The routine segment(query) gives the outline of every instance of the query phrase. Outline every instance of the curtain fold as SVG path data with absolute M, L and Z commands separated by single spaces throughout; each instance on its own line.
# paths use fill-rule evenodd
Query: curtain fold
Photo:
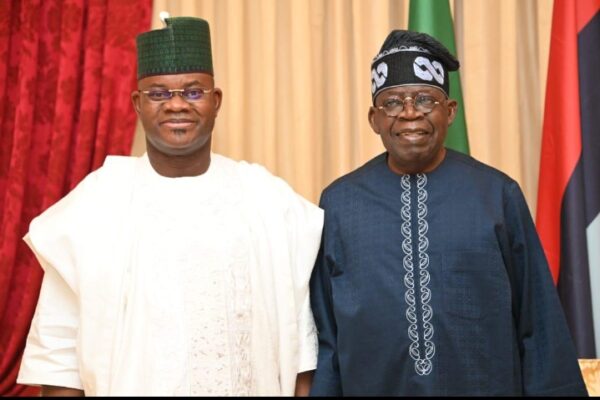
M 152 0 L 4 0 L 0 4 L 0 211 L 0 395 L 35 395 L 38 389 L 15 384 L 26 337 L 35 307 L 43 273 L 37 262 L 22 240 L 31 220 L 66 194 L 87 174 L 101 165 L 107 154 L 129 154 L 137 121 L 130 100 L 130 92 L 135 88 L 136 72 L 135 35 L 150 28 Z

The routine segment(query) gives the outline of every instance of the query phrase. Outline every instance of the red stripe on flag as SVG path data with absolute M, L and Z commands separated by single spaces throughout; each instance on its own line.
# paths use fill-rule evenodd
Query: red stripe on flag
M 581 150 L 581 138 L 579 92 L 577 40 L 578 16 L 577 5 L 586 1 L 554 0 L 552 27 L 543 130 L 536 224 L 555 284 L 558 279 L 560 264 L 560 226 L 561 206 L 566 186 L 580 156 Z
M 576 4 L 577 14 L 577 32 L 580 32 L 588 23 L 592 18 L 600 9 L 600 0 L 596 0 L 578 1 L 573 0 L 573 3 L 578 3 Z

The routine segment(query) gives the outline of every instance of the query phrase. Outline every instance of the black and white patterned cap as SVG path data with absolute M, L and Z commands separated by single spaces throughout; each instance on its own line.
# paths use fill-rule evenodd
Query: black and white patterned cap
M 381 48 L 379 53 L 373 60 L 371 65 L 372 91 L 373 105 L 377 96 L 381 91 L 393 87 L 412 85 L 427 85 L 441 89 L 448 97 L 449 93 L 449 86 L 448 71 L 456 71 L 459 67 L 459 62 L 441 43 L 429 35 L 422 33 L 403 30 L 394 30 L 388 35 Z

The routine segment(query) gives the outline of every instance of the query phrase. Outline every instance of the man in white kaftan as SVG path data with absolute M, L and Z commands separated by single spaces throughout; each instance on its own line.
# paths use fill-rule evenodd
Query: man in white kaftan
M 41 385 L 49 390 L 68 390 L 68 395 L 293 395 L 303 373 L 316 369 L 316 333 L 309 302 L 308 283 L 319 246 L 324 212 L 295 193 L 286 183 L 258 165 L 235 161 L 209 151 L 211 133 L 222 95 L 214 85 L 211 60 L 208 69 L 205 54 L 191 66 L 176 59 L 154 74 L 155 60 L 148 64 L 142 59 L 138 68 L 139 89 L 131 96 L 146 131 L 148 153 L 141 157 L 109 156 L 102 167 L 86 177 L 70 194 L 32 221 L 26 240 L 45 271 L 39 301 L 30 331 L 18 379 L 19 383 Z M 194 35 L 196 27 L 208 35 L 208 24 L 197 18 L 166 19 L 173 36 L 183 32 L 183 40 Z M 159 43 L 157 52 L 164 56 L 164 48 Z
M 239 163 L 213 153 L 208 171 L 197 177 L 168 178 L 156 174 L 146 157 L 108 157 L 103 167 L 88 176 L 75 190 L 32 222 L 27 240 L 46 272 L 19 379 L 23 383 L 45 383 L 83 389 L 88 395 L 210 395 L 293 394 L 296 374 L 316 367 L 316 334 L 309 306 L 307 284 L 321 237 L 322 211 L 295 194 L 285 183 L 255 164 Z

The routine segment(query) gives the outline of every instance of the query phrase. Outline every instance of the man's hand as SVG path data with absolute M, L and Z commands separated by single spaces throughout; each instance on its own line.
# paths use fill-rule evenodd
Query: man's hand
M 63 387 L 51 386 L 43 385 L 41 391 L 41 396 L 44 397 L 85 397 L 84 391 L 76 389 Z
M 305 397 L 309 395 L 310 388 L 311 388 L 314 371 L 307 371 L 301 373 L 297 375 L 297 378 L 295 390 L 295 396 L 300 397 Z

